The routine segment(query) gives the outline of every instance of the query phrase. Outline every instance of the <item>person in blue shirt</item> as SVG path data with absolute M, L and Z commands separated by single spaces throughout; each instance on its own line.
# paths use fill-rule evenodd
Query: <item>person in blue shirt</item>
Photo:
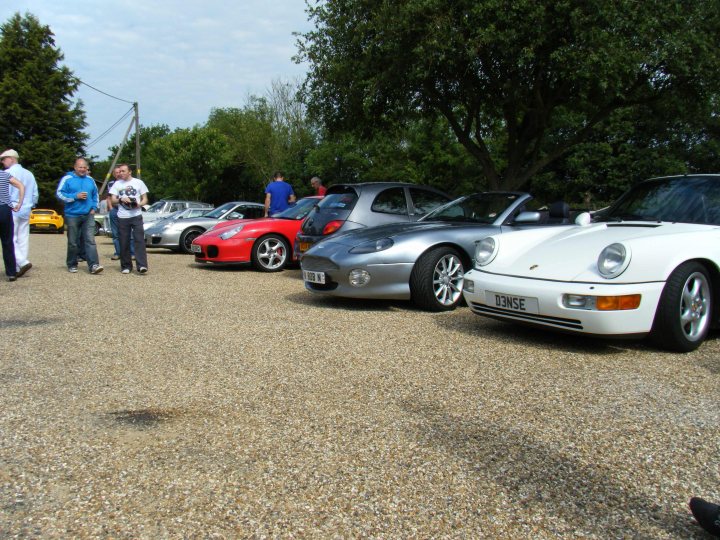
M 77 272 L 78 258 L 80 247 L 81 236 L 84 236 L 85 256 L 90 273 L 97 274 L 103 271 L 103 267 L 99 263 L 98 255 L 94 237 L 94 215 L 97 211 L 99 206 L 99 197 L 97 187 L 94 180 L 88 173 L 89 169 L 87 161 L 83 158 L 79 158 L 75 161 L 74 169 L 63 176 L 58 185 L 56 195 L 65 205 L 65 218 L 67 226 L 68 245 L 67 249 L 66 262 L 69 272 L 73 273 Z
M 265 200 L 265 209 L 264 213 L 265 217 L 271 216 L 288 208 L 296 199 L 292 186 L 284 181 L 284 177 L 283 173 L 278 171 L 274 175 L 274 180 L 268 184 L 265 190 L 266 197 Z
M 14 228 L 14 240 L 17 271 L 17 277 L 23 276 L 33 265 L 28 259 L 29 243 L 29 221 L 31 210 L 37 204 L 39 196 L 36 180 L 33 173 L 21 166 L 19 162 L 19 154 L 14 149 L 9 149 L 0 154 L 0 162 L 7 172 L 18 180 L 24 185 L 25 189 L 20 211 L 13 214 Z M 17 203 L 19 199 L 19 191 L 10 186 L 10 195 L 13 203 Z

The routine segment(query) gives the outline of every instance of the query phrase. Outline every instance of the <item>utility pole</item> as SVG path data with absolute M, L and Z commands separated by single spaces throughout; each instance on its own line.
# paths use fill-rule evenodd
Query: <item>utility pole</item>
M 142 175 L 141 174 L 141 161 L 140 138 L 139 109 L 138 102 L 134 102 L 133 107 L 134 105 L 135 117 L 134 115 L 135 123 L 135 134 L 136 156 L 136 177 L 140 179 Z

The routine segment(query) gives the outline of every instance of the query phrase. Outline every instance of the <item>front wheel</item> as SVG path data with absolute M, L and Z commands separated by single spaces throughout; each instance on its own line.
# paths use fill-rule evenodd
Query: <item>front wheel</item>
M 712 313 L 712 290 L 707 271 L 703 265 L 695 262 L 686 262 L 675 269 L 668 279 L 661 295 L 651 333 L 652 340 L 662 347 L 679 352 L 689 352 L 698 348 L 707 335 L 710 326 Z
M 180 249 L 183 253 L 190 254 L 192 253 L 191 249 L 192 241 L 203 233 L 203 230 L 195 229 L 188 229 L 182 233 L 180 238 L 179 245 Z
M 416 263 L 411 274 L 410 281 L 411 298 L 417 307 L 430 311 L 447 311 L 454 310 L 462 300 L 462 292 L 464 273 L 464 268 L 462 260 L 459 254 L 455 249 L 448 247 L 437 247 L 423 254 Z
M 267 235 L 259 239 L 253 246 L 251 256 L 253 265 L 257 270 L 265 272 L 276 272 L 284 269 L 288 262 L 290 255 L 289 247 L 286 241 L 278 235 Z

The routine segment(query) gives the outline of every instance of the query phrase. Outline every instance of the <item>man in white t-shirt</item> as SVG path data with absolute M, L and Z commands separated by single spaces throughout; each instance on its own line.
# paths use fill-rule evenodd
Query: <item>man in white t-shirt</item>
M 142 212 L 142 206 L 148 204 L 148 189 L 143 181 L 132 177 L 131 170 L 127 164 L 123 163 L 117 166 L 118 178 L 110 189 L 113 204 L 118 205 L 118 223 L 120 247 L 121 272 L 128 275 L 132 269 L 132 261 L 130 247 L 131 239 L 133 244 L 138 273 L 145 274 L 148 270 L 147 255 L 145 245 Z

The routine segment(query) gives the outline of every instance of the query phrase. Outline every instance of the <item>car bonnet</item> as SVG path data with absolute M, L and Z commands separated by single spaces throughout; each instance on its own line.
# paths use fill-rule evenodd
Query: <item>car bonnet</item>
M 630 248 L 632 257 L 640 261 L 647 260 L 664 251 L 662 247 L 668 245 L 671 236 L 686 238 L 688 234 L 711 230 L 715 227 L 703 225 L 638 222 L 625 222 L 584 226 L 573 226 L 547 229 L 542 228 L 504 234 L 495 238 L 498 243 L 498 254 L 490 264 L 482 267 L 483 271 L 514 276 L 561 281 L 607 281 L 597 272 L 597 260 L 602 250 L 610 244 L 621 243 Z M 637 279 L 645 280 L 654 279 L 646 272 L 647 264 L 635 265 L 635 270 L 631 272 L 632 263 L 622 279 L 612 280 L 617 283 Z M 645 275 L 638 276 L 637 268 L 644 270 Z

